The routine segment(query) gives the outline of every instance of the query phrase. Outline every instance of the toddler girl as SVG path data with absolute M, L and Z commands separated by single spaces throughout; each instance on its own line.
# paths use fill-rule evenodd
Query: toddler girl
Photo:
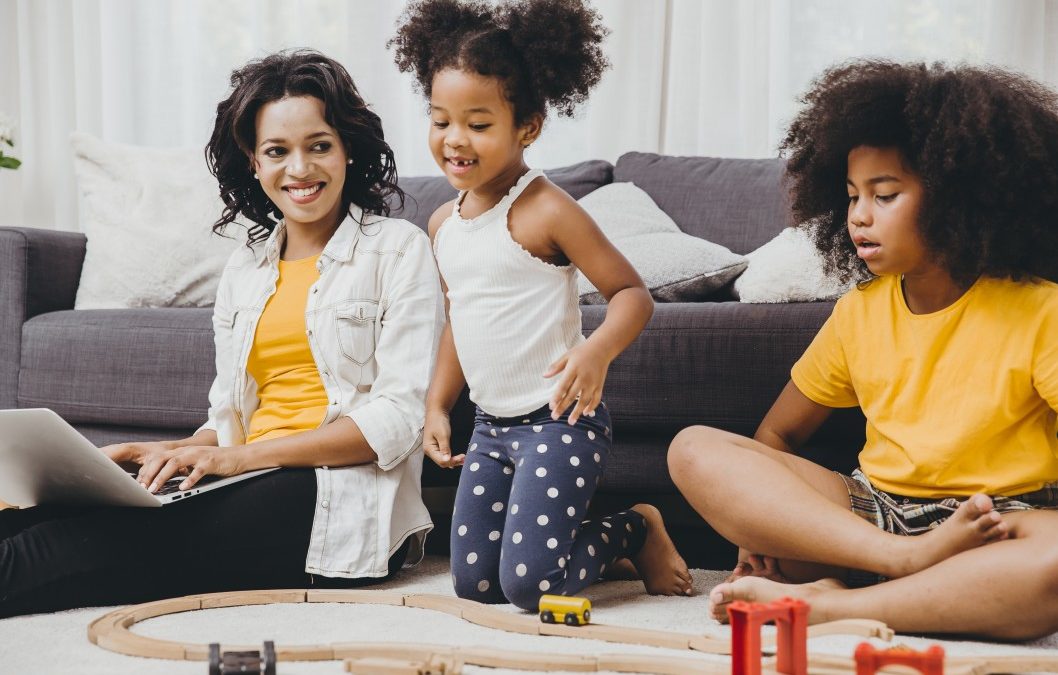
M 524 162 L 523 152 L 539 135 L 548 107 L 569 115 L 599 80 L 606 63 L 599 45 L 605 33 L 595 12 L 578 0 L 535 0 L 502 4 L 448 0 L 425 0 L 411 5 L 394 40 L 400 70 L 413 72 L 430 103 L 432 154 L 460 195 L 434 212 L 429 227 L 450 310 L 428 399 L 424 438 L 425 453 L 443 467 L 463 466 L 453 516 L 451 548 L 454 583 L 459 597 L 535 609 L 541 593 L 574 594 L 593 582 L 616 561 L 630 557 L 651 593 L 690 593 L 690 577 L 653 506 L 643 505 L 600 519 L 584 520 L 594 491 L 604 471 L 612 441 L 610 417 L 601 396 L 608 365 L 637 336 L 652 314 L 652 300 L 636 272 L 573 199 Z M 451 456 L 448 412 L 466 383 L 477 409 L 474 432 L 466 454 Z M 606 320 L 587 340 L 582 336 L 576 278 L 579 269 L 610 301 Z

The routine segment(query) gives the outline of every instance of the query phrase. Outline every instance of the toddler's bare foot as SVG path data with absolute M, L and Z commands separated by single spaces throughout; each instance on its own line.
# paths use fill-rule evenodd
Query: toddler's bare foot
M 603 579 L 610 580 L 640 580 L 639 574 L 631 560 L 627 558 L 621 558 L 614 561 L 611 565 L 607 567 L 602 576 Z
M 646 538 L 640 550 L 631 560 L 644 584 L 648 593 L 655 595 L 690 595 L 692 591 L 692 579 L 686 564 L 676 549 L 665 528 L 661 514 L 656 507 L 648 504 L 637 504 L 631 508 L 645 518 L 647 530 Z
M 805 600 L 810 604 L 809 623 L 824 622 L 821 609 L 812 601 L 818 601 L 820 595 L 828 591 L 843 590 L 847 587 L 837 579 L 824 579 L 804 584 L 796 584 L 782 583 L 761 577 L 745 576 L 731 583 L 724 582 L 716 586 L 709 594 L 710 608 L 714 619 L 722 623 L 728 623 L 727 607 L 735 600 L 766 603 L 785 597 L 791 597 Z
M 907 550 L 907 555 L 893 557 L 894 570 L 879 570 L 888 577 L 901 577 L 920 571 L 962 552 L 979 546 L 1008 538 L 1010 534 L 1009 527 L 994 509 L 991 498 L 979 492 L 965 500 L 950 517 L 933 530 L 918 536 L 905 538 L 901 543 Z

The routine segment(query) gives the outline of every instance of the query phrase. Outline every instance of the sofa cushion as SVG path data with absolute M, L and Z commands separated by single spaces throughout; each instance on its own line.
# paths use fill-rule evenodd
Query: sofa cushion
M 702 300 L 737 276 L 747 265 L 747 259 L 717 244 L 683 233 L 667 214 L 660 209 L 642 189 L 631 183 L 621 182 L 603 186 L 579 200 L 580 205 L 587 211 L 612 243 L 634 267 L 655 299 L 664 302 L 686 302 Z M 578 290 L 583 304 L 603 303 L 606 299 L 582 273 L 578 278 Z
M 638 338 L 610 366 L 604 393 L 617 431 L 671 436 L 684 427 L 698 423 L 751 435 L 788 380 L 790 370 L 832 311 L 833 303 L 821 302 L 786 305 L 755 305 L 733 302 L 657 304 L 653 316 Z M 587 305 L 582 307 L 585 335 L 599 326 L 605 315 L 605 306 Z
M 749 253 L 773 238 L 785 227 L 791 224 L 789 210 L 781 183 L 785 162 L 780 159 L 742 159 L 668 156 L 633 152 L 621 156 L 614 167 L 613 182 L 632 182 L 647 192 L 657 205 L 671 217 L 684 232 L 724 246 L 739 254 Z
M 23 345 L 18 393 L 18 407 L 49 407 L 72 424 L 97 424 L 192 429 L 205 422 L 208 408 L 208 392 L 215 373 L 212 309 L 171 309 L 80 310 L 51 312 L 32 318 L 23 325 Z
M 233 250 L 244 240 L 242 227 L 232 226 L 226 229 L 230 239 L 213 234 L 210 227 L 224 209 L 216 182 L 204 162 L 200 148 L 152 148 L 105 142 L 87 134 L 75 132 L 71 137 L 79 195 L 81 228 L 87 236 L 87 247 L 76 297 L 76 309 L 102 309 L 132 307 L 205 307 L 213 304 L 221 271 Z
M 398 203 L 391 199 L 391 216 L 407 219 L 426 231 L 430 217 L 436 209 L 456 196 L 457 192 L 442 175 L 430 177 L 405 177 L 399 179 L 399 184 L 406 196 L 404 207 L 400 209 Z M 614 166 L 604 160 L 590 160 L 565 167 L 545 170 L 546 177 L 578 200 L 601 186 L 612 182 Z
M 745 303 L 783 303 L 822 300 L 836 300 L 851 287 L 850 283 L 843 283 L 835 276 L 827 274 L 822 256 L 806 231 L 801 228 L 790 227 L 785 229 L 768 243 L 747 255 L 748 265 L 735 281 L 732 290 L 736 298 Z

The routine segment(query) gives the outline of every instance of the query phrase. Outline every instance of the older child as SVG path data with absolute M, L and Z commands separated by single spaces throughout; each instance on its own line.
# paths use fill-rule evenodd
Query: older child
M 751 440 L 706 427 L 686 429 L 672 443 L 668 464 L 678 486 L 707 522 L 743 549 L 743 564 L 709 596 L 718 619 L 734 599 L 765 601 L 786 595 L 809 599 L 812 622 L 851 617 L 877 618 L 899 631 L 958 633 L 1005 639 L 1033 638 L 1058 630 L 1058 424 L 1058 98 L 1053 91 L 1016 74 L 990 69 L 862 62 L 831 69 L 816 83 L 784 141 L 797 221 L 816 226 L 816 242 L 834 271 L 871 277 L 843 297 L 791 374 L 791 379 Z M 867 418 L 867 440 L 851 477 L 833 473 L 793 454 L 835 408 L 860 405 Z
M 394 41 L 400 70 L 414 72 L 431 106 L 430 150 L 460 196 L 435 212 L 428 226 L 449 302 L 449 317 L 428 398 L 424 445 L 428 456 L 443 467 L 463 466 L 455 506 L 451 546 L 454 583 L 459 597 L 535 609 L 541 593 L 572 594 L 593 583 L 617 560 L 631 558 L 651 593 L 674 594 L 690 592 L 690 575 L 669 538 L 657 509 L 645 504 L 601 519 L 583 520 L 608 458 L 612 431 L 602 394 L 608 365 L 638 334 L 652 314 L 652 301 L 636 272 L 574 200 L 525 163 L 523 152 L 539 136 L 548 106 L 568 115 L 598 81 L 606 63 L 599 46 L 604 34 L 596 13 L 578 0 L 535 0 L 502 4 L 448 0 L 426 0 L 412 4 Z M 451 456 L 448 412 L 466 382 L 478 410 L 473 437 L 466 454 Z M 610 300 L 606 320 L 586 341 L 582 335 L 576 283 L 578 269 Z

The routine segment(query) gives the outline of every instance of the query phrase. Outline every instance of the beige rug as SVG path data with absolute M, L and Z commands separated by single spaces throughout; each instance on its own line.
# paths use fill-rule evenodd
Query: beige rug
M 216 609 L 161 617 L 138 624 L 135 630 L 145 635 L 183 642 L 259 644 L 269 638 L 282 645 L 360 641 L 423 643 L 497 647 L 551 653 L 594 654 L 608 652 L 694 656 L 723 663 L 724 658 L 631 645 L 619 645 L 588 640 L 513 634 L 480 627 L 438 612 L 403 607 L 331 604 L 294 604 Z M 96 608 L 0 620 L 0 674 L 5 675 L 183 675 L 205 675 L 207 668 L 204 662 L 184 662 L 135 658 L 109 652 L 90 644 L 85 636 L 88 623 L 113 608 Z M 695 633 L 728 638 L 728 630 L 707 617 L 707 592 L 725 576 L 720 572 L 694 570 L 696 596 L 688 598 L 646 596 L 639 582 L 606 582 L 592 587 L 586 594 L 593 601 L 593 620 L 598 623 Z M 419 567 L 403 572 L 398 579 L 374 588 L 452 595 L 447 558 L 429 558 Z M 951 655 L 1006 654 L 1040 650 L 1058 651 L 1058 633 L 1031 645 L 1017 646 L 898 637 L 896 641 L 917 648 L 939 642 Z M 326 662 L 279 662 L 278 675 L 337 675 L 345 671 L 340 661 Z M 862 639 L 849 636 L 824 636 L 810 641 L 812 652 L 849 656 Z M 498 675 L 527 672 L 469 667 L 464 672 Z M 500 606 L 511 612 L 519 611 L 509 606 Z

